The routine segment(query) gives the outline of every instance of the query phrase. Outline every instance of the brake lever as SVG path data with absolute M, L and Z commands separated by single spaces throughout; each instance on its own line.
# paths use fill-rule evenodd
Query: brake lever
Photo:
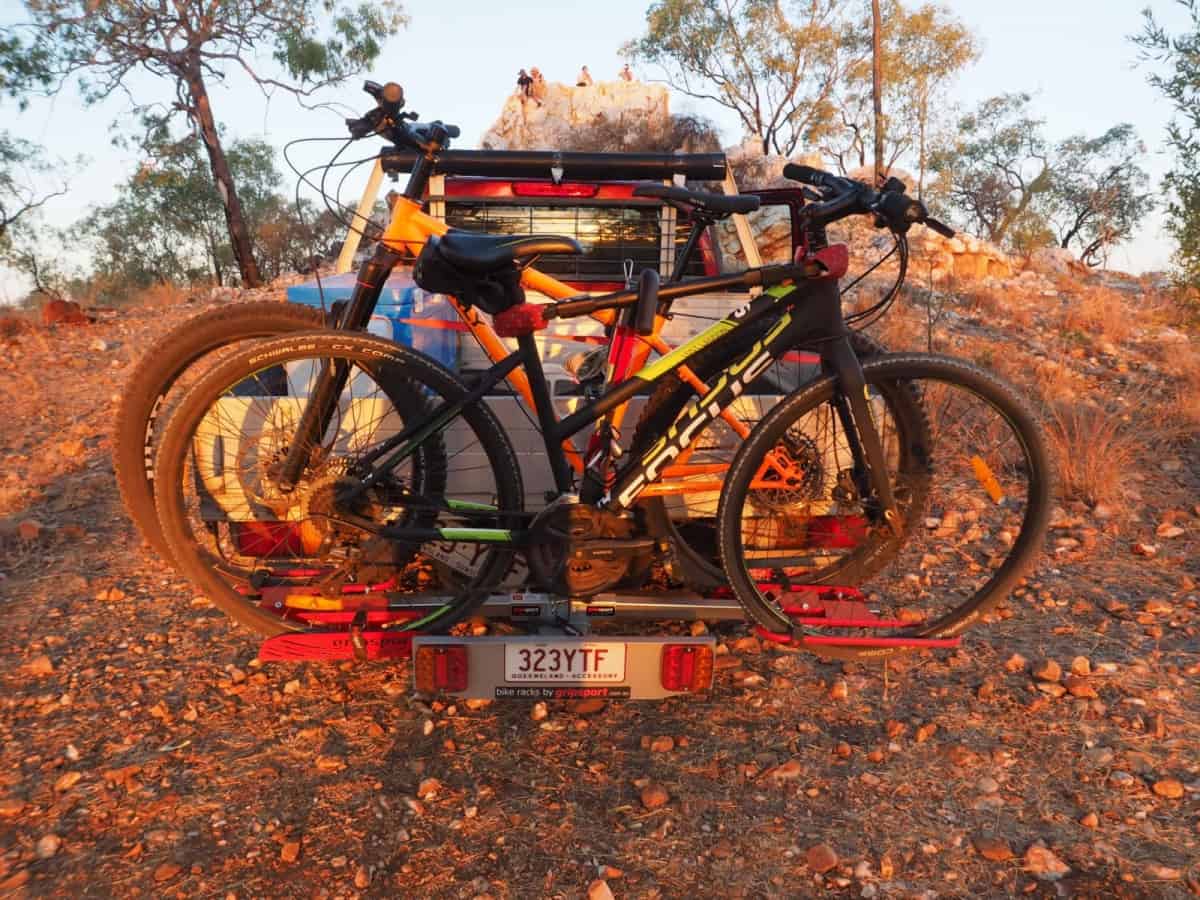
M 377 131 L 379 126 L 381 111 L 376 109 L 357 119 L 349 118 L 344 120 L 353 140 L 361 139 Z

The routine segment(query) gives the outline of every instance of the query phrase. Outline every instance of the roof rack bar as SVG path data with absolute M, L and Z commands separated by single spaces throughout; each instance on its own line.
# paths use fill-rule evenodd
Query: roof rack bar
M 708 181 L 724 181 L 727 174 L 727 163 L 724 153 L 685 154 L 681 153 L 612 153 L 548 151 L 447 150 L 438 158 L 437 171 L 443 175 L 527 178 L 551 178 L 551 168 L 562 167 L 562 180 L 662 180 L 681 175 L 691 180 Z M 385 148 L 379 157 L 384 170 L 388 175 L 411 172 L 417 153 Z

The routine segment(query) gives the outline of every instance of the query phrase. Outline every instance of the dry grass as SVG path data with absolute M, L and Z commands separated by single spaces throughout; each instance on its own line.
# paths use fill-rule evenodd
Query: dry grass
M 1200 351 L 1175 345 L 1174 353 L 1164 352 L 1164 368 L 1179 381 L 1169 400 L 1158 409 L 1159 426 L 1173 439 L 1191 440 L 1200 435 Z
M 1195 389 L 1181 389 L 1160 409 L 1161 428 L 1170 438 L 1178 440 L 1191 440 L 1200 436 L 1200 393 Z
M 1064 499 L 1081 500 L 1093 506 L 1102 503 L 1113 503 L 1121 499 L 1123 484 L 1128 473 L 1134 469 L 1151 442 L 1151 437 L 1144 423 L 1135 423 L 1120 415 L 1089 402 L 1063 401 L 1050 405 L 1046 425 L 1050 448 L 1059 478 L 1059 492 Z
M 1116 344 L 1122 343 L 1132 335 L 1135 325 L 1135 320 L 1122 295 L 1112 290 L 1101 287 L 1094 287 L 1080 292 L 1075 300 L 1066 307 L 1061 323 L 1064 330 L 1080 332 L 1093 340 L 1106 339 Z
M 979 287 L 962 294 L 964 308 L 983 319 L 995 322 L 1009 322 L 1024 328 L 1030 327 L 1033 323 L 1035 310 L 1046 303 L 1045 299 L 1031 295 L 1027 286 L 1014 278 L 1001 289 Z
M 901 298 L 880 320 L 869 328 L 867 332 L 891 352 L 907 350 L 912 351 L 925 351 L 927 347 L 927 336 L 923 310 L 903 305 L 911 299 L 907 296 Z
M 126 304 L 131 306 L 160 307 L 172 307 L 180 305 L 186 300 L 190 293 L 189 289 L 170 283 L 153 285 L 144 289 L 130 297 Z

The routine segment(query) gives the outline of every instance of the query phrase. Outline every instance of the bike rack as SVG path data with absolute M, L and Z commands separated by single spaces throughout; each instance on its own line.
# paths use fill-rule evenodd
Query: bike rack
M 622 621 L 742 621 L 746 616 L 728 589 L 719 589 L 707 595 L 686 591 L 643 593 L 603 593 L 582 600 L 542 593 L 522 591 L 490 594 L 477 613 L 482 619 L 506 620 L 537 634 L 588 635 L 595 622 Z M 342 609 L 287 608 L 287 617 L 316 626 L 333 626 L 336 630 L 295 631 L 268 638 L 260 647 L 259 658 L 264 661 L 409 659 L 412 641 L 422 633 L 388 628 L 414 620 L 438 605 L 439 595 L 403 595 L 403 606 L 389 605 L 386 592 L 346 594 L 346 601 L 359 603 Z M 796 625 L 814 633 L 780 634 L 756 626 L 755 632 L 765 641 L 801 647 L 849 647 L 890 649 L 937 649 L 958 647 L 962 638 L 926 638 L 894 634 L 916 624 L 896 619 L 884 619 L 875 614 L 860 591 L 850 587 L 792 586 L 788 592 L 796 597 L 785 609 Z M 820 634 L 819 628 L 879 629 L 893 632 L 887 636 Z M 261 605 L 276 610 L 286 607 L 286 597 L 266 593 Z

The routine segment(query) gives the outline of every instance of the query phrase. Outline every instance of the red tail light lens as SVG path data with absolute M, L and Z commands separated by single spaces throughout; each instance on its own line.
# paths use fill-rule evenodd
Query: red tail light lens
M 661 658 L 661 686 L 667 690 L 685 692 L 699 692 L 707 690 L 711 686 L 713 671 L 713 650 L 711 646 L 700 644 L 667 644 L 662 647 Z
M 576 198 L 590 198 L 596 196 L 599 190 L 599 184 L 567 182 L 556 184 L 546 181 L 520 181 L 512 183 L 513 195 L 525 197 L 553 197 Z
M 418 647 L 414 661 L 414 679 L 416 688 L 420 693 L 457 692 L 466 690 L 468 683 L 468 661 L 467 646 L 458 644 L 450 645 L 427 645 Z

